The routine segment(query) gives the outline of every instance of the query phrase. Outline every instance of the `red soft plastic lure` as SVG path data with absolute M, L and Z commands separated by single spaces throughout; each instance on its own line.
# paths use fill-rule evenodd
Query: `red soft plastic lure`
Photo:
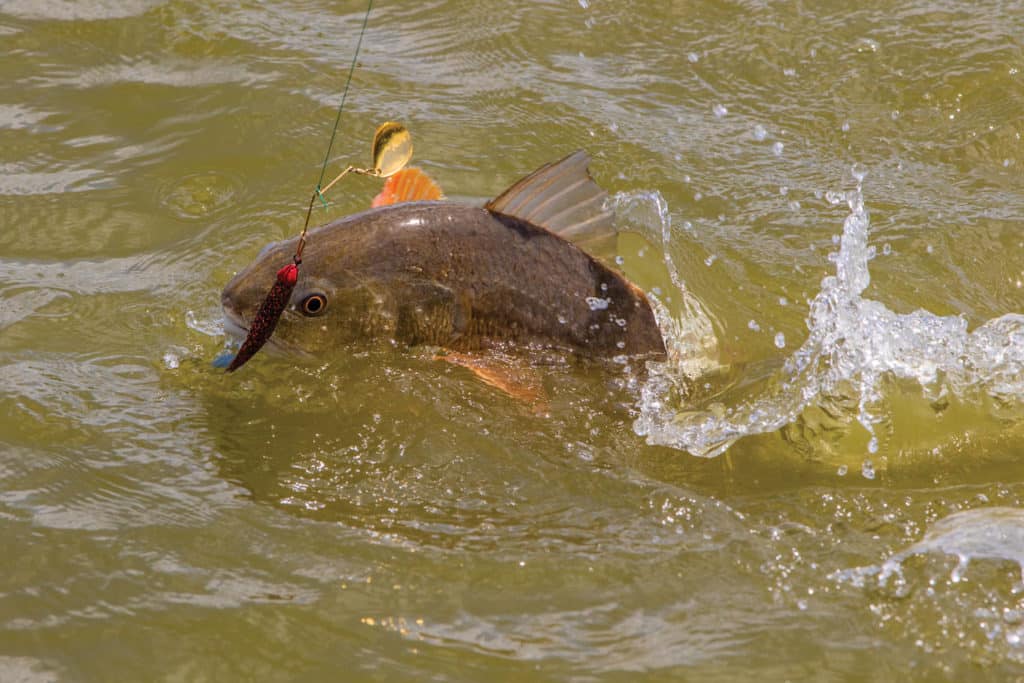
M 267 341 L 273 333 L 281 316 L 287 305 L 298 278 L 298 258 L 296 263 L 289 264 L 277 271 L 276 280 L 254 317 L 247 335 L 237 354 L 228 367 L 226 372 L 232 372 L 248 361 Z

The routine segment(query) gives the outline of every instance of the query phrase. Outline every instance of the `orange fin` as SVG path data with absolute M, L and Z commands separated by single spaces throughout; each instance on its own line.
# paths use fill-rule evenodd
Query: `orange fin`
M 422 169 L 411 167 L 399 171 L 388 177 L 383 189 L 372 201 L 372 208 L 376 208 L 404 202 L 432 200 L 439 200 L 445 198 L 441 189 Z
M 518 401 L 528 405 L 535 414 L 541 415 L 547 413 L 549 408 L 547 395 L 544 389 L 541 377 L 534 367 L 520 363 L 516 363 L 501 357 L 476 355 L 449 351 L 436 358 L 470 370 L 479 380 Z

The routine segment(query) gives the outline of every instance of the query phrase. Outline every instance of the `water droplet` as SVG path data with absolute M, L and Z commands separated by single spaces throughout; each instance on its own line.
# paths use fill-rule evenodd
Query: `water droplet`
M 606 310 L 610 303 L 608 299 L 597 297 L 586 297 L 586 302 L 592 311 L 602 310 Z
M 772 149 L 773 153 L 777 156 L 781 156 L 784 150 L 785 145 L 780 141 L 778 141 L 773 144 Z
M 564 315 L 558 315 L 557 319 L 559 323 L 563 325 L 567 324 L 568 320 L 567 319 Z
M 656 296 L 661 296 L 662 294 L 662 290 L 660 287 L 656 286 L 651 289 L 652 293 Z
M 695 52 L 690 52 L 687 57 L 689 62 L 692 63 L 697 63 L 699 60 L 699 55 Z
M 785 196 L 789 193 L 789 188 L 786 186 L 780 186 L 779 189 L 779 193 L 781 196 Z
M 865 459 L 862 464 L 861 473 L 864 478 L 872 481 L 875 477 L 875 471 L 872 463 L 870 459 Z
M 617 318 L 616 317 L 615 322 L 619 327 L 625 328 L 627 322 L 625 319 L 621 318 Z
M 839 476 L 844 476 L 846 475 L 848 471 L 848 467 L 844 464 L 845 465 L 840 465 L 837 470 L 838 477 Z
M 834 206 L 839 204 L 844 201 L 846 197 L 844 192 L 830 190 L 825 193 L 825 199 L 829 204 Z
M 868 38 L 861 38 L 857 50 L 859 52 L 877 52 L 880 47 L 880 43 L 874 39 Z
M 882 253 L 887 256 L 892 254 L 892 249 L 891 244 L 887 243 L 885 243 L 882 248 Z
M 862 183 L 868 174 L 868 170 L 866 166 L 860 163 L 854 163 L 851 168 L 851 173 L 858 183 Z
M 710 254 L 709 256 L 704 259 L 704 264 L 709 267 L 714 263 L 717 258 L 718 257 L 714 254 Z
M 580 6 L 584 9 L 589 9 L 589 0 L 578 0 Z
M 759 325 L 755 320 L 751 319 L 748 323 L 748 328 L 753 331 L 758 332 L 762 330 Z
M 850 123 L 846 120 L 841 126 L 841 131 L 845 133 L 850 131 Z
M 721 118 L 728 114 L 728 109 L 724 106 L 720 104 L 715 104 L 712 111 L 716 117 Z
M 785 297 L 780 297 L 778 300 L 779 304 L 783 306 L 787 306 L 789 302 L 787 298 Z
M 624 258 L 620 255 L 615 257 L 615 263 L 620 266 L 624 264 Z
M 765 127 L 761 124 L 757 124 L 754 128 L 752 132 L 753 138 L 757 141 L 764 141 L 767 137 L 768 133 Z
M 778 332 L 774 338 L 774 343 L 777 348 L 781 349 L 785 347 L 786 343 L 785 336 L 783 332 Z
M 616 342 L 616 347 L 619 349 L 624 349 L 625 347 L 625 342 L 623 341 L 620 341 Z

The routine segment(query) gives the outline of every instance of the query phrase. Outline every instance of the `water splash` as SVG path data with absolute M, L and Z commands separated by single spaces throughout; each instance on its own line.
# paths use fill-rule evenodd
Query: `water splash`
M 835 252 L 828 257 L 835 266 L 835 274 L 822 279 L 820 291 L 810 304 L 807 320 L 808 339 L 790 356 L 762 394 L 729 406 L 716 405 L 710 410 L 695 409 L 685 388 L 692 385 L 692 376 L 680 377 L 680 368 L 672 362 L 650 364 L 651 376 L 642 393 L 634 429 L 650 443 L 678 448 L 703 457 L 716 457 L 741 437 L 775 431 L 798 420 L 809 407 L 850 411 L 868 434 L 868 453 L 878 452 L 877 425 L 887 419 L 885 388 L 892 379 L 908 380 L 919 386 L 925 399 L 936 403 L 954 396 L 961 400 L 983 402 L 1000 407 L 1019 406 L 1024 395 L 1024 315 L 1010 314 L 996 318 L 968 333 L 966 320 L 958 316 L 939 316 L 924 310 L 899 315 L 879 302 L 861 297 L 870 282 L 868 264 L 875 251 L 868 243 L 870 221 L 860 188 L 867 170 L 858 164 L 852 170 L 857 189 L 845 193 L 831 192 L 826 197 L 834 204 L 845 200 L 850 210 Z M 671 227 L 666 207 L 659 207 L 663 244 L 675 284 L 686 292 L 667 254 Z M 670 326 L 663 330 L 669 338 L 675 333 Z
M 957 561 L 949 576 L 949 583 L 956 584 L 964 580 L 971 560 L 1003 560 L 1017 564 L 1021 574 L 1021 581 L 1015 592 L 1024 591 L 1024 510 L 1007 507 L 987 507 L 957 512 L 935 522 L 921 540 L 894 554 L 881 564 L 836 571 L 830 576 L 835 580 L 864 588 L 872 578 L 885 588 L 893 578 L 900 582 L 906 582 L 902 564 L 911 556 L 933 554 L 954 556 Z
M 671 297 L 664 297 L 661 288 L 655 287 L 648 294 L 655 316 L 664 338 L 668 358 L 659 368 L 664 371 L 653 377 L 644 390 L 645 396 L 661 410 L 663 401 L 673 404 L 685 400 L 689 387 L 700 378 L 719 369 L 717 337 L 714 330 L 715 322 L 700 302 L 687 288 L 667 250 L 663 248 L 664 262 L 673 290 Z M 673 240 L 674 230 L 667 202 L 659 192 L 621 192 L 609 198 L 607 207 L 613 209 L 620 227 L 636 229 L 649 243 L 667 245 Z M 682 228 L 684 232 L 692 232 L 692 225 L 685 221 Z

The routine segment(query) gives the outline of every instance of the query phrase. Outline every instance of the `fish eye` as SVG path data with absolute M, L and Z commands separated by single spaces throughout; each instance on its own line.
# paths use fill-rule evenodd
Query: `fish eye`
M 326 296 L 320 293 L 315 293 L 307 296 L 300 302 L 300 309 L 305 316 L 314 317 L 321 315 L 325 312 L 327 305 L 327 301 Z

